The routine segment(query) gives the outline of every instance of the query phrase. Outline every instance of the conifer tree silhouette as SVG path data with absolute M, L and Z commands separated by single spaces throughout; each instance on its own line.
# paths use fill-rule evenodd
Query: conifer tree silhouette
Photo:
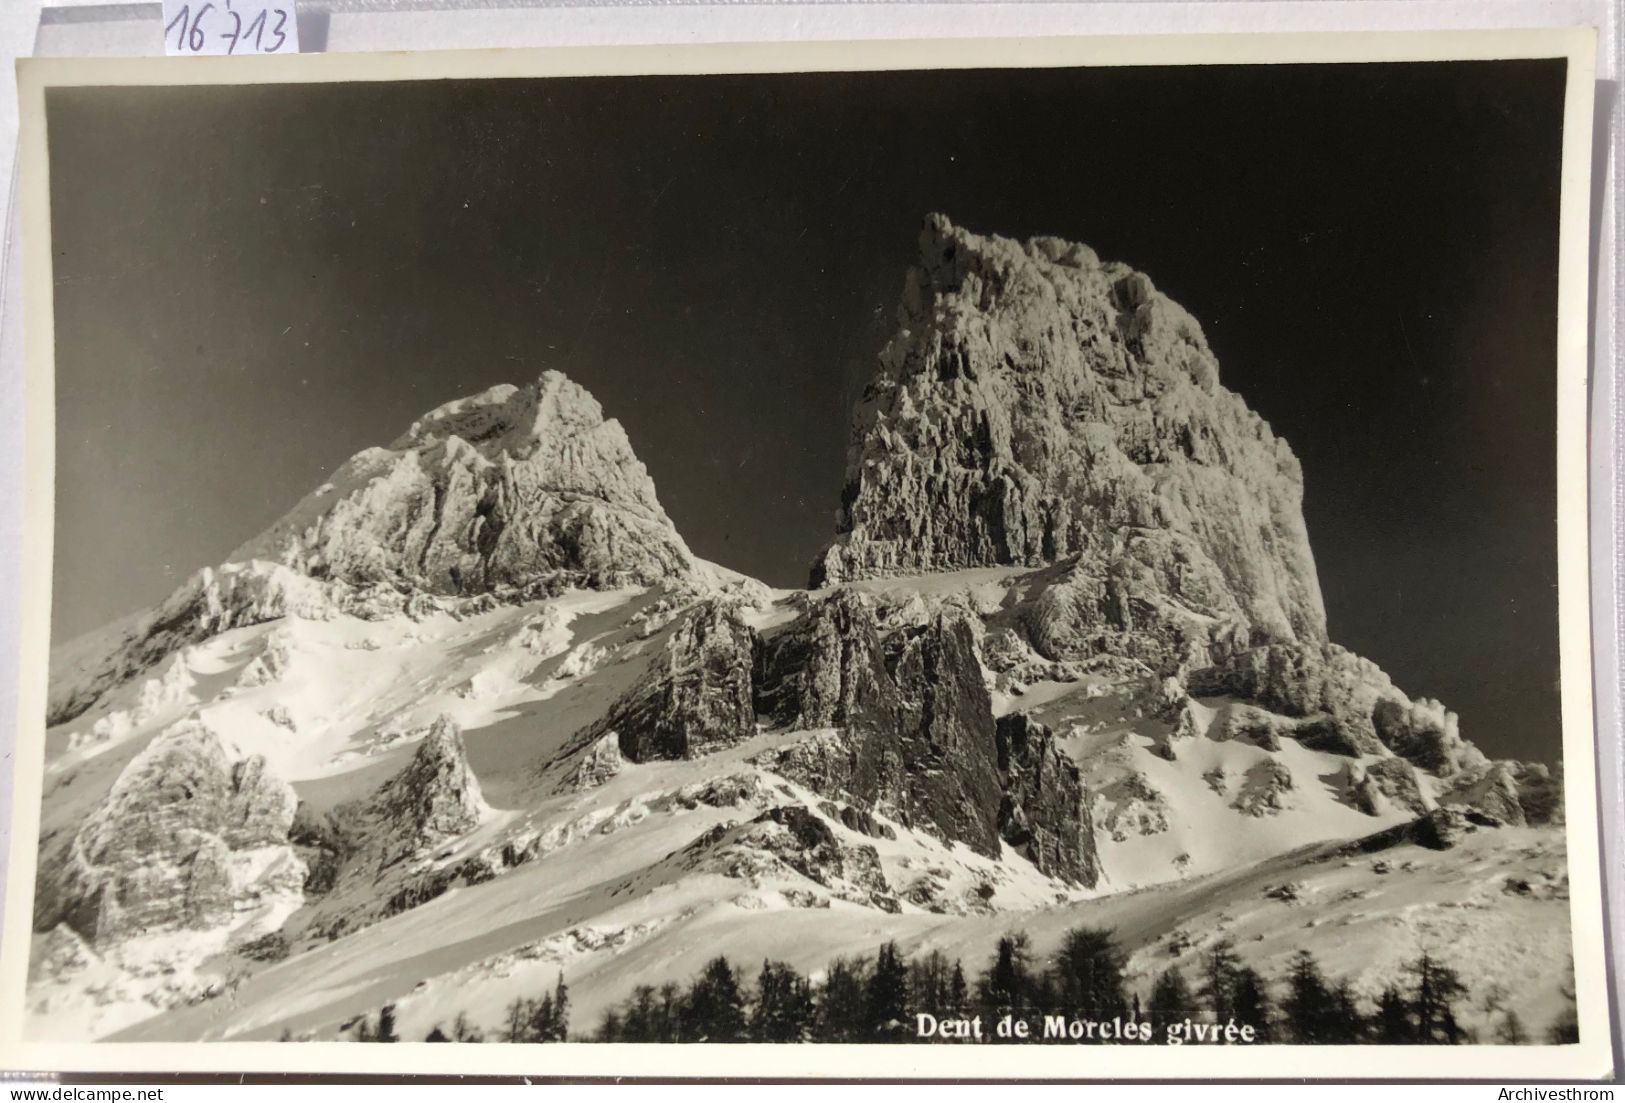
M 1274 1012 L 1265 980 L 1256 970 L 1248 966 L 1240 966 L 1235 970 L 1232 993 L 1232 1015 L 1238 1026 L 1252 1026 L 1255 1043 L 1268 1043 L 1274 1041 Z
M 1223 1023 L 1235 1017 L 1235 990 L 1240 962 L 1230 939 L 1221 939 L 1203 954 L 1201 965 L 1202 986 L 1199 995 L 1216 1022 Z
M 1028 939 L 1024 931 L 1003 935 L 998 941 L 994 956 L 979 983 L 980 1002 L 991 1011 L 1001 1013 L 1019 1010 L 1028 1006 L 1032 985 Z
M 1457 1020 L 1456 1007 L 1467 995 L 1467 990 L 1455 970 L 1441 963 L 1426 949 L 1406 965 L 1406 972 L 1412 976 L 1414 985 L 1410 1002 L 1416 1041 L 1425 1044 L 1461 1044 L 1466 1037 Z
M 1153 985 L 1148 1003 L 1147 1013 L 1153 1029 L 1153 1040 L 1160 1042 L 1166 1038 L 1168 1027 L 1195 1015 L 1196 1004 L 1183 973 L 1178 968 L 1171 968 L 1158 976 Z
M 863 1040 L 865 1021 L 868 968 L 864 960 L 838 958 L 830 963 L 818 1000 L 815 1031 L 817 1040 L 827 1042 L 850 1042 Z
M 811 1031 L 814 1008 L 813 996 L 809 983 L 787 964 L 765 960 L 758 979 L 750 1023 L 751 1040 L 763 1042 L 798 1042 L 806 1040 Z
M 715 1043 L 747 1041 L 747 1025 L 744 996 L 734 969 L 725 956 L 719 956 L 709 962 L 691 988 L 687 1004 L 684 1040 Z
M 1292 1040 L 1301 1044 L 1330 1044 L 1340 1031 L 1336 1021 L 1337 1001 L 1334 993 L 1329 987 L 1317 961 L 1309 951 L 1301 950 L 1291 958 L 1287 980 L 1288 993 L 1282 1007 L 1285 1024 Z
M 1378 997 L 1376 1012 L 1372 1025 L 1372 1036 L 1377 1043 L 1390 1045 L 1409 1044 L 1415 1042 L 1415 1030 L 1409 1002 L 1396 985 L 1388 984 Z
M 880 947 L 867 987 L 865 1003 L 866 1033 L 872 1041 L 897 1041 L 906 1035 L 909 1023 L 907 970 L 894 941 L 889 941 Z
M 1081 1017 L 1104 1020 L 1124 1014 L 1128 1009 L 1124 989 L 1123 961 L 1110 930 L 1078 926 L 1065 935 L 1050 973 L 1050 987 L 1055 1007 Z

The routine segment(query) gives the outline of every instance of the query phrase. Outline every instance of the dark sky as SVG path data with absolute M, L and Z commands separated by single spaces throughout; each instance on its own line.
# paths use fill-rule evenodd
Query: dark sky
M 1553 760 L 1559 756 L 1555 590 L 1555 322 L 1562 62 L 1514 62 L 486 81 L 51 92 L 49 107 L 59 380 L 55 629 L 61 639 L 148 604 L 270 522 L 359 448 L 388 442 L 426 409 L 454 397 L 557 367 L 588 387 L 624 426 L 695 552 L 778 585 L 798 585 L 834 526 L 850 407 L 887 335 L 922 215 L 936 209 L 978 232 L 1063 235 L 1141 269 L 1204 324 L 1224 379 L 1292 443 L 1305 468 L 1307 519 L 1335 639 L 1380 663 L 1408 693 L 1442 698 L 1488 753 Z

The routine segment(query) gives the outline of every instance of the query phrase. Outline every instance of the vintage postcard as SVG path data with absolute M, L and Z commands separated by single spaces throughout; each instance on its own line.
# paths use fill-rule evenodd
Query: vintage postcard
M 9 1068 L 842 1077 L 1600 1077 L 1609 1071 L 1585 563 L 1587 213 L 1594 37 L 1580 31 L 921 42 L 22 63 L 30 585 L 0 992 L 0 1057 Z

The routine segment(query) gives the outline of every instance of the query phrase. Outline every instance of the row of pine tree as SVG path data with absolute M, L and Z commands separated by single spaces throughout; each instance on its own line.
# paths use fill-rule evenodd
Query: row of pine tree
M 1348 981 L 1328 978 L 1308 950 L 1295 955 L 1285 976 L 1275 985 L 1240 960 L 1232 943 L 1221 940 L 1203 954 L 1193 978 L 1173 967 L 1154 978 L 1147 1001 L 1131 991 L 1112 931 L 1082 926 L 1069 932 L 1047 967 L 1036 964 L 1024 933 L 1005 935 L 975 982 L 968 981 L 962 963 L 935 950 L 910 960 L 889 942 L 872 958 L 834 960 L 817 985 L 782 962 L 764 962 L 754 984 L 724 957 L 713 959 L 688 985 L 642 986 L 603 1019 L 596 1036 L 601 1041 L 674 1042 L 906 1042 L 915 1040 L 915 1012 L 926 1012 L 939 1018 L 981 1015 L 986 1024 L 1005 1014 L 1033 1016 L 1058 1013 L 1081 1019 L 1150 1023 L 1153 1041 L 1165 1040 L 1169 1026 L 1190 1020 L 1251 1026 L 1256 1041 L 1296 1044 L 1458 1044 L 1472 1040 L 1457 1020 L 1468 993 L 1457 972 L 1426 951 L 1406 965 L 1407 983 L 1386 987 L 1373 1008 L 1362 1007 Z M 1507 1012 L 1502 1041 L 1528 1041 L 1514 1013 Z
M 1191 975 L 1173 967 L 1154 977 L 1145 1001 L 1131 988 L 1113 931 L 1085 926 L 1070 930 L 1047 965 L 1036 962 L 1025 933 L 1006 934 L 974 981 L 968 978 L 961 962 L 935 950 L 907 959 L 894 942 L 884 943 L 872 957 L 836 958 L 816 983 L 786 963 L 765 960 L 753 980 L 724 956 L 714 958 L 686 984 L 642 985 L 605 1016 L 587 1040 L 610 1042 L 910 1042 L 916 1040 L 916 1013 L 958 1018 L 980 1015 L 987 1024 L 1004 1015 L 1063 1014 L 1072 1018 L 1150 1024 L 1153 1042 L 1166 1040 L 1169 1026 L 1191 1021 L 1249 1026 L 1256 1042 L 1292 1044 L 1457 1044 L 1480 1041 L 1514 1045 L 1532 1040 L 1515 1012 L 1487 1001 L 1494 1037 L 1476 1038 L 1459 1020 L 1470 993 L 1457 971 L 1425 950 L 1405 965 L 1403 981 L 1386 986 L 1372 1005 L 1358 998 L 1349 980 L 1328 977 L 1310 951 L 1299 951 L 1274 983 L 1241 961 L 1231 941 L 1219 941 L 1203 952 Z M 460 1014 L 448 1029 L 437 1025 L 425 1040 L 437 1042 L 557 1042 L 569 1037 L 569 992 L 561 973 L 553 992 L 509 1004 L 501 1029 L 489 1036 Z M 346 1030 L 357 1041 L 398 1042 L 393 1005 L 381 1009 L 376 1024 L 364 1016 Z M 1546 1031 L 1551 1042 L 1577 1041 L 1575 1019 L 1569 1014 Z

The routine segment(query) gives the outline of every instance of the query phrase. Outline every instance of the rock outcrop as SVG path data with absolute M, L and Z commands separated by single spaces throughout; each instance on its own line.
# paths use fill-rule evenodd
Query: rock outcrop
M 1494 820 L 1481 814 L 1465 812 L 1458 808 L 1440 806 L 1412 820 L 1358 839 L 1344 848 L 1345 852 L 1373 852 L 1408 843 L 1414 843 L 1431 850 L 1447 850 L 1456 846 L 1463 836 L 1476 830 L 1480 827 L 1495 824 Z
M 1271 816 L 1286 810 L 1295 782 L 1290 771 L 1283 763 L 1273 759 L 1266 759 L 1248 768 L 1232 806 L 1244 814 L 1253 817 Z
M 908 275 L 895 335 L 854 417 L 838 537 L 813 568 L 813 583 L 984 566 L 1078 562 L 1054 593 L 1040 640 L 1048 647 L 1201 658 L 1215 642 L 1324 641 L 1326 620 L 1301 510 L 1303 487 L 1298 460 L 1242 400 L 1219 386 L 1217 364 L 1194 318 L 1121 263 L 1102 263 L 1088 248 L 1045 237 L 1023 243 L 973 234 L 934 214 L 920 233 L 920 260 Z
M 1093 829 L 1085 791 L 1077 765 L 1059 748 L 1052 731 L 1023 714 L 1011 714 L 997 722 L 997 748 L 1004 793 L 999 814 L 999 828 L 1004 841 L 1024 851 L 1040 872 L 1093 886 L 1100 876 Z
M 837 728 L 759 757 L 756 761 L 825 796 L 848 799 L 908 826 L 922 828 L 996 858 L 1007 838 L 1029 847 L 1041 869 L 1066 880 L 1093 885 L 1097 875 L 1087 808 L 1075 767 L 1068 770 L 1048 739 L 1010 736 L 1002 750 L 970 623 L 953 612 L 937 613 L 920 624 L 881 625 L 873 598 L 843 587 L 818 602 L 758 650 L 755 681 L 757 710 L 781 727 Z
M 865 844 L 845 845 L 827 822 L 806 806 L 782 804 L 743 824 L 722 824 L 706 832 L 671 857 L 686 868 L 717 873 L 758 886 L 769 880 L 780 880 L 789 872 L 801 875 L 842 900 L 890 912 L 902 910 L 886 878 L 874 846 Z
M 347 588 L 341 595 L 291 570 L 262 562 L 204 569 L 196 572 L 156 609 L 63 644 L 53 650 L 46 723 L 53 726 L 75 718 L 96 703 L 106 691 L 137 676 L 181 648 L 225 631 L 293 615 L 324 620 L 361 599 Z M 405 601 L 398 598 L 385 604 L 400 612 Z
M 758 709 L 783 727 L 844 728 L 844 761 L 820 763 L 824 794 L 834 796 L 845 793 L 907 824 L 929 827 L 984 854 L 998 854 L 997 818 L 999 805 L 993 715 L 967 626 L 940 621 L 924 629 L 899 629 L 883 641 L 872 603 L 856 591 L 842 590 L 819 604 L 765 645 L 758 661 Z
M 1371 715 L 1376 734 L 1388 748 L 1423 768 L 1442 776 L 1487 764 L 1484 755 L 1460 736 L 1458 717 L 1437 701 L 1429 699 L 1414 701 L 1385 697 L 1374 704 Z
M 841 589 L 818 602 L 782 632 L 764 643 L 755 660 L 756 709 L 778 726 L 797 728 L 847 727 L 857 731 L 892 729 L 899 706 L 895 685 L 888 673 L 873 601 L 855 590 Z
M 1261 709 L 1246 704 L 1239 704 L 1231 707 L 1227 712 L 1222 730 L 1223 738 L 1243 740 L 1271 752 L 1279 751 L 1283 725 L 1278 717 Z
M 448 716 L 436 719 L 401 769 L 383 782 L 371 795 L 341 804 L 324 816 L 302 810 L 295 825 L 295 840 L 310 857 L 313 883 L 306 886 L 307 895 L 317 897 L 290 928 L 292 937 L 334 938 L 438 897 L 460 882 L 471 884 L 490 877 L 478 869 L 487 862 L 479 853 L 460 862 L 447 862 L 448 849 L 492 814 L 469 762 L 461 731 Z
M 1421 816 L 1429 811 L 1429 803 L 1422 792 L 1415 768 L 1402 757 L 1378 758 L 1364 766 L 1350 764 L 1350 794 L 1356 806 L 1369 815 L 1380 815 L 1390 804 Z
M 1439 796 L 1441 804 L 1460 807 L 1483 813 L 1500 823 L 1514 825 L 1563 823 L 1563 794 L 1561 777 L 1543 765 L 1496 760 L 1463 770 L 1448 779 L 1448 784 Z
M 264 533 L 237 549 L 231 560 L 265 559 L 285 564 L 313 578 L 337 578 L 354 584 L 403 583 L 427 593 L 464 594 L 522 585 L 556 571 L 580 575 L 591 585 L 659 582 L 692 567 L 691 555 L 659 504 L 653 484 L 618 422 L 605 419 L 597 400 L 557 371 L 550 371 L 528 386 L 501 385 L 432 410 L 387 448 L 368 449 L 349 460 L 335 476 Z
M 911 820 L 933 823 L 950 838 L 961 840 L 980 852 L 996 855 L 1001 797 L 997 774 L 996 728 L 990 700 L 977 659 L 973 634 L 964 619 L 944 615 L 922 627 L 901 629 L 886 641 L 892 656 L 890 672 L 899 691 L 900 712 L 896 739 L 870 738 L 859 757 L 859 778 L 874 785 L 879 804 L 900 806 Z
M 625 763 L 619 744 L 619 737 L 614 731 L 602 736 L 592 743 L 576 767 L 572 780 L 573 787 L 579 790 L 590 789 L 601 785 L 620 773 Z
M 468 763 L 460 729 L 447 717 L 440 717 L 420 743 L 403 769 L 386 781 L 360 811 L 375 864 L 380 868 L 422 853 L 475 828 L 489 812 L 478 781 Z
M 230 926 L 239 912 L 251 911 L 274 900 L 297 901 L 306 871 L 287 841 L 298 800 L 291 787 L 271 774 L 259 756 L 231 762 L 217 736 L 196 717 L 180 721 L 156 737 L 120 774 L 107 798 L 82 825 L 65 851 L 42 865 L 35 907 L 35 929 L 48 930 L 64 922 L 97 947 L 139 935 Z
M 29 984 L 47 983 L 80 974 L 101 959 L 78 933 L 65 924 L 60 924 L 35 937 L 30 955 Z
M 1519 800 L 1527 823 L 1535 825 L 1562 824 L 1566 822 L 1563 770 L 1560 763 L 1555 769 L 1540 763 L 1515 763 L 1509 763 L 1518 786 Z

